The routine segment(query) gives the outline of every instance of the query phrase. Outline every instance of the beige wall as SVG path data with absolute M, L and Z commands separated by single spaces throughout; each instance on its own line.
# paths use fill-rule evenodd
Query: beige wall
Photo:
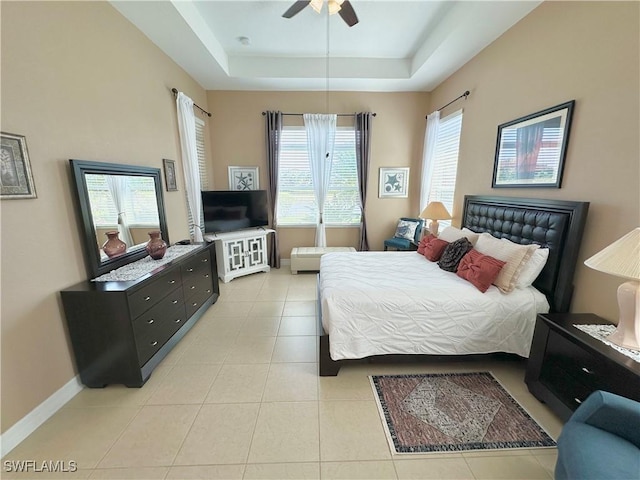
M 38 199 L 3 200 L 1 204 L 1 273 L 2 433 L 66 383 L 76 374 L 58 291 L 86 278 L 77 220 L 72 202 L 68 158 L 162 167 L 162 157 L 180 161 L 174 98 L 170 92 L 172 86 L 184 91 L 198 104 L 206 107 L 206 94 L 203 89 L 106 2 L 2 2 L 1 34 L 2 100 L 1 116 L 2 131 L 26 135 Z M 170 238 L 175 241 L 188 236 L 183 180 L 178 170 L 179 192 L 164 192 Z
M 399 93 L 332 92 L 328 95 L 324 92 L 256 92 L 208 91 L 208 104 L 214 114 L 210 129 L 214 183 L 216 190 L 229 188 L 227 169 L 229 165 L 258 165 L 260 169 L 260 187 L 266 189 L 267 181 L 264 130 L 264 118 L 261 113 L 266 110 L 278 110 L 290 113 L 348 113 L 358 111 L 370 111 L 378 113 L 373 122 L 372 133 L 371 162 L 367 194 L 366 210 L 370 249 L 381 250 L 384 239 L 393 235 L 399 217 L 418 214 L 418 194 L 412 194 L 406 199 L 378 199 L 378 168 L 383 167 L 410 167 L 410 192 L 418 192 L 426 110 L 429 102 L 429 94 L 422 92 Z M 315 228 L 280 228 L 278 232 L 282 258 L 289 258 L 291 249 L 298 246 L 313 246 L 315 237 Z M 332 246 L 357 246 L 359 235 L 358 228 L 327 228 L 327 245 Z M 284 125 L 302 125 L 301 117 L 284 116 Z M 340 124 L 353 121 L 351 117 L 340 118 Z
M 57 291 L 86 278 L 68 172 L 68 158 L 74 158 L 161 167 L 163 157 L 180 161 L 174 102 L 168 89 L 174 86 L 190 95 L 196 103 L 214 112 L 210 128 L 214 189 L 227 189 L 227 165 L 259 165 L 262 185 L 266 186 L 263 110 L 334 112 L 376 111 L 367 211 L 372 249 L 379 249 L 400 215 L 417 215 L 420 161 L 426 113 L 468 89 L 473 93 L 463 105 L 465 110 L 455 214 L 459 215 L 463 194 L 492 194 L 592 201 L 580 261 L 640 224 L 639 115 L 638 3 L 551 2 L 543 4 L 431 93 L 331 93 L 328 98 L 324 92 L 206 92 L 105 2 L 3 2 L 1 24 L 2 131 L 26 134 L 38 199 L 1 201 L 1 235 L 2 433 L 76 375 Z M 562 189 L 490 189 L 497 125 L 569 99 L 577 100 Z M 573 311 L 593 311 L 611 319 L 616 318 L 615 289 L 620 282 L 579 265 Z M 378 168 L 382 166 L 411 166 L 410 199 L 377 199 Z M 171 240 L 187 237 L 183 178 L 178 167 L 179 192 L 164 192 Z M 314 229 L 283 229 L 280 233 L 282 256 L 288 258 L 291 247 L 313 244 Z M 356 229 L 331 229 L 328 234 L 329 245 L 356 245 Z
M 465 103 L 454 216 L 460 216 L 464 194 L 488 194 L 587 201 L 591 204 L 577 269 L 572 310 L 576 312 L 593 312 L 611 320 L 617 320 L 616 288 L 623 281 L 589 269 L 582 264 L 585 259 L 640 224 L 639 77 L 639 41 L 639 2 L 545 2 L 438 87 L 432 94 L 432 107 L 438 107 L 468 88 L 472 93 Z M 491 189 L 497 125 L 572 99 L 576 102 L 561 189 Z

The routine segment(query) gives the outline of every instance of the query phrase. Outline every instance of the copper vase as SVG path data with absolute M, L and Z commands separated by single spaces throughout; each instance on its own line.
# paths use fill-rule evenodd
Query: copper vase
M 106 255 L 110 258 L 116 257 L 126 252 L 127 247 L 125 242 L 118 238 L 119 232 L 117 231 L 110 231 L 105 233 L 108 238 L 108 240 L 102 245 L 102 249 Z
M 164 257 L 167 249 L 167 245 L 165 241 L 161 238 L 161 231 L 151 231 L 153 232 L 148 232 L 150 239 L 145 248 L 147 252 L 153 260 L 158 260 Z

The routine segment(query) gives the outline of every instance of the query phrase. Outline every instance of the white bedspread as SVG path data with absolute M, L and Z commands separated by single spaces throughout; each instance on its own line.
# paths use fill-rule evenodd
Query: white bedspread
M 471 284 L 454 273 L 447 272 L 415 252 L 358 252 L 354 253 L 329 253 L 321 256 L 320 287 L 323 327 L 330 336 L 330 357 L 335 360 L 385 354 L 473 354 L 497 352 L 514 353 L 528 358 L 537 313 L 549 312 L 549 306 L 545 296 L 534 288 L 519 289 L 504 295 L 493 285 L 483 294 Z

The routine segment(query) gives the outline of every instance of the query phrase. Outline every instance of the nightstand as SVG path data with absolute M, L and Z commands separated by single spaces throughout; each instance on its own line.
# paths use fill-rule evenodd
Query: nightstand
M 580 404 L 594 390 L 604 390 L 636 400 L 640 402 L 640 364 L 601 341 L 574 327 L 575 324 L 607 324 L 611 323 L 593 314 L 554 313 L 538 315 L 530 354 L 528 361 L 525 380 L 529 390 L 537 399 L 546 404 L 565 421 Z

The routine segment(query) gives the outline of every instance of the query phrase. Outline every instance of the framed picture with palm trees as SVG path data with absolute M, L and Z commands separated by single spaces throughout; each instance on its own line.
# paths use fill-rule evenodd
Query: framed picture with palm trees
M 571 101 L 525 116 L 498 126 L 492 188 L 535 187 L 543 187 L 560 188 L 569 137 L 572 116 L 575 100 Z

